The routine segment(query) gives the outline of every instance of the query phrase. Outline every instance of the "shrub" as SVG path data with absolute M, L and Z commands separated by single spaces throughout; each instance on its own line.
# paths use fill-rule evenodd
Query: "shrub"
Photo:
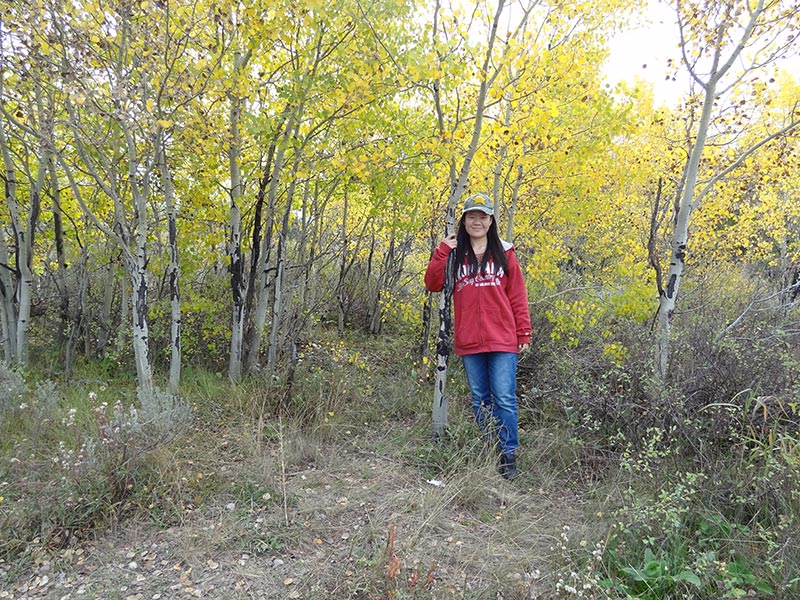
M 156 390 L 148 394 L 140 393 L 138 405 L 125 406 L 119 399 L 111 407 L 105 402 L 98 403 L 95 392 L 89 392 L 87 405 L 70 407 L 64 416 L 57 418 L 58 390 L 52 382 L 38 384 L 28 402 L 23 402 L 13 431 L 5 426 L 6 433 L 15 437 L 9 448 L 16 454 L 0 462 L 0 478 L 9 482 L 5 500 L 7 507 L 0 522 L 0 556 L 11 556 L 30 548 L 36 539 L 39 544 L 61 546 L 68 544 L 73 537 L 82 537 L 91 529 L 130 509 L 125 502 L 153 480 L 158 458 L 154 453 L 185 432 L 191 421 L 191 408 L 175 396 Z
M 26 390 L 24 381 L 21 375 L 16 371 L 10 369 L 4 363 L 0 362 L 0 425 L 2 425 L 6 415 L 17 407 L 19 401 L 23 396 Z

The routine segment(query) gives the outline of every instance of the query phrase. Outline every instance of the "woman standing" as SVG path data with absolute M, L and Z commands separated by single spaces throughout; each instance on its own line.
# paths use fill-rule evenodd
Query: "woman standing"
M 453 299 L 455 320 L 455 353 L 461 356 L 471 392 L 475 418 L 482 432 L 489 436 L 495 427 L 500 455 L 500 474 L 511 481 L 518 476 L 515 453 L 518 446 L 518 418 L 516 383 L 518 353 L 529 348 L 531 331 L 527 293 L 521 269 L 512 244 L 499 238 L 492 200 L 485 193 L 471 195 L 465 202 L 457 233 L 443 239 L 435 251 L 425 273 L 425 285 L 429 291 L 438 292 L 443 289 L 448 258 L 451 251 L 455 250 Z

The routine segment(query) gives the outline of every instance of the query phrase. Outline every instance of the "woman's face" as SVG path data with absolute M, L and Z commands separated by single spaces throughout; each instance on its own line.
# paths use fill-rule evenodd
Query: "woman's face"
M 471 239 L 478 239 L 485 238 L 493 220 L 493 217 L 479 210 L 476 210 L 465 213 L 464 217 L 464 224 L 467 232 Z

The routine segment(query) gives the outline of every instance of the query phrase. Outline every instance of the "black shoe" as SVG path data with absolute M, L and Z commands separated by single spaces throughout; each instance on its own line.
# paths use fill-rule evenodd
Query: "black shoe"
M 516 465 L 516 457 L 512 454 L 501 455 L 499 471 L 502 477 L 507 480 L 512 481 L 517 478 L 519 474 Z

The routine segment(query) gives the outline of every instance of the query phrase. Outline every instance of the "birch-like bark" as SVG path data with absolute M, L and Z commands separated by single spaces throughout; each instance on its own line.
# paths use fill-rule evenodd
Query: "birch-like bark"
M 133 203 L 137 218 L 134 236 L 134 251 L 130 261 L 129 268 L 133 306 L 133 322 L 132 326 L 134 357 L 138 379 L 138 389 L 143 393 L 148 394 L 152 393 L 153 387 L 152 371 L 149 359 L 149 342 L 147 265 L 147 232 L 148 228 L 147 207 L 147 196 L 136 182 L 137 172 L 136 147 L 129 130 L 123 125 L 128 153 L 130 186 Z
M 59 347 L 65 347 L 70 326 L 70 296 L 67 287 L 67 264 L 61 202 L 60 185 L 55 156 L 55 137 L 54 124 L 55 102 L 52 95 L 37 89 L 37 99 L 39 107 L 42 133 L 43 155 L 46 170 L 49 177 L 49 185 L 52 202 L 53 232 L 57 262 L 57 270 L 54 277 L 59 294 L 59 325 L 57 336 Z M 69 370 L 65 364 L 65 372 Z
M 13 301 L 14 291 L 14 286 L 9 265 L 9 254 L 5 241 L 0 240 L 0 326 L 2 326 L 2 342 L 4 362 L 9 365 L 16 364 L 16 312 Z
M 180 273 L 178 253 L 177 219 L 174 195 L 174 188 L 166 157 L 166 153 L 161 135 L 156 138 L 156 149 L 161 176 L 167 213 L 169 256 L 169 263 L 167 270 L 170 294 L 170 361 L 168 387 L 170 393 L 177 394 L 179 389 L 182 359 L 181 328 L 181 308 L 179 283 L 180 279 Z
M 699 165 L 706 145 L 721 81 L 739 60 L 744 48 L 748 45 L 765 8 L 763 0 L 759 0 L 749 13 L 749 19 L 742 30 L 740 39 L 727 58 L 723 60 L 724 43 L 729 32 L 728 23 L 723 20 L 717 27 L 709 76 L 702 80 L 695 71 L 684 44 L 684 63 L 691 75 L 703 90 L 704 97 L 696 134 L 686 162 L 679 201 L 677 205 L 673 232 L 670 242 L 669 266 L 659 300 L 656 322 L 657 326 L 654 349 L 654 380 L 659 389 L 664 385 L 668 377 L 671 334 L 677 298 L 682 280 L 688 248 L 690 217 L 702 199 L 720 179 L 742 164 L 745 159 L 771 140 L 786 134 L 798 126 L 800 121 L 795 120 L 779 131 L 769 135 L 740 153 L 736 159 L 697 190 Z M 736 17 L 728 15 L 729 20 Z M 747 71 L 757 67 L 753 65 Z
M 67 333 L 70 327 L 70 298 L 67 286 L 67 265 L 65 247 L 65 239 L 62 216 L 60 188 L 54 157 L 50 153 L 47 163 L 47 168 L 50 174 L 50 186 L 52 198 L 53 232 L 56 250 L 57 264 L 56 280 L 59 293 L 59 324 L 58 338 L 61 345 L 66 342 Z
M 271 279 L 270 274 L 271 269 L 270 262 L 272 237 L 271 233 L 272 227 L 265 228 L 260 251 L 260 258 L 256 283 L 256 304 L 250 350 L 248 356 L 248 370 L 254 368 L 259 356 L 259 352 L 269 307 Z M 271 178 L 267 196 L 267 209 L 269 217 L 274 214 L 287 150 L 303 111 L 302 101 L 288 120 L 275 153 Z
M 230 278 L 233 301 L 232 328 L 228 375 L 230 381 L 234 383 L 241 381 L 242 371 L 242 361 L 244 326 L 244 300 L 245 296 L 244 283 L 244 261 L 241 244 L 241 213 L 237 204 L 232 203 L 230 213 L 230 248 L 229 252 L 230 260 Z
M 115 214 L 115 227 L 119 232 L 113 231 L 102 223 L 86 204 L 82 196 L 80 187 L 75 180 L 72 171 L 60 154 L 59 161 L 68 178 L 74 196 L 87 218 L 110 239 L 116 243 L 122 252 L 125 269 L 130 283 L 133 347 L 139 389 L 145 393 L 151 393 L 153 388 L 152 372 L 149 360 L 149 329 L 147 321 L 147 281 L 146 277 L 147 211 L 146 196 L 136 182 L 139 177 L 135 143 L 129 130 L 124 123 L 119 123 L 125 136 L 125 148 L 128 155 L 129 183 L 137 220 L 132 251 L 129 242 L 129 230 L 125 221 L 123 203 L 116 189 L 116 182 L 112 171 L 110 184 L 98 173 L 86 150 L 77 125 L 79 121 L 73 106 L 67 101 L 66 106 L 75 137 L 78 153 L 94 180 L 113 201 Z M 123 283 L 123 308 L 127 302 L 127 292 Z M 123 335 L 121 326 L 117 335 Z M 148 173 L 142 179 L 147 181 Z
M 336 291 L 337 290 L 338 317 L 337 330 L 341 336 L 344 331 L 345 319 L 346 315 L 345 280 L 347 273 L 348 243 L 347 230 L 348 208 L 348 189 L 345 185 L 343 200 L 340 242 L 341 250 L 340 257 L 339 274 Z
M 308 90 L 314 81 L 320 64 L 324 57 L 322 35 L 319 36 L 314 49 L 314 61 L 305 76 L 305 85 L 297 92 L 298 102 L 293 105 L 288 105 L 284 113 L 285 119 L 283 130 L 276 145 L 268 194 L 268 214 L 274 215 L 281 183 L 286 154 L 304 116 Z M 257 359 L 267 315 L 269 310 L 270 264 L 271 226 L 265 229 L 260 252 L 260 258 L 256 281 L 256 306 L 253 327 L 252 346 L 248 359 L 250 363 L 247 368 L 252 368 Z M 273 292 L 273 312 L 275 303 Z
M 6 309 L 6 318 L 13 327 L 8 331 L 15 334 L 13 362 L 24 369 L 28 364 L 28 337 L 33 279 L 32 265 L 33 235 L 38 219 L 40 203 L 40 194 L 43 187 L 45 175 L 45 162 L 40 160 L 36 180 L 31 182 L 30 200 L 27 217 L 23 220 L 17 198 L 17 185 L 16 168 L 13 161 L 5 129 L 6 123 L 5 117 L 0 124 L 0 154 L 3 160 L 5 175 L 5 198 L 13 231 L 15 247 L 14 252 L 15 257 L 14 272 L 17 282 L 9 286 L 4 285 L 6 303 L 10 302 L 12 310 Z M 7 256 L 1 268 L 11 269 Z M 2 95 L 2 87 L 0 83 L 0 95 Z M 15 278 L 9 277 L 11 283 Z
M 267 157 L 259 182 L 254 210 L 252 234 L 251 253 L 249 263 L 249 273 L 245 276 L 245 262 L 241 263 L 243 281 L 240 287 L 240 293 L 244 293 L 243 319 L 244 323 L 242 346 L 241 350 L 243 367 L 249 372 L 253 371 L 253 367 L 258 360 L 260 349 L 253 347 L 252 341 L 253 335 L 252 318 L 256 297 L 257 281 L 261 259 L 261 247 L 271 248 L 271 237 L 274 220 L 274 206 L 268 206 L 264 216 L 268 188 L 271 177 L 271 171 L 279 135 L 275 135 L 268 150 Z M 269 263 L 269 255 L 265 261 Z M 241 258 L 244 261 L 243 254 Z
M 480 140 L 488 92 L 499 74 L 502 67 L 497 67 L 492 70 L 492 57 L 500 18 L 504 8 L 505 0 L 499 0 L 492 22 L 485 56 L 481 72 L 481 80 L 477 97 L 471 139 L 458 175 L 454 177 L 454 164 L 451 164 L 451 176 L 452 188 L 448 199 L 445 226 L 446 236 L 455 231 L 455 210 L 466 189 L 471 166 Z M 449 276 L 452 271 L 453 252 L 446 266 L 448 275 L 445 280 L 445 286 L 440 295 L 439 312 L 439 331 L 437 341 L 436 375 L 433 404 L 433 436 L 438 438 L 444 435 L 448 424 L 445 388 L 450 347 L 452 283 Z M 440 131 L 444 133 L 444 120 L 438 83 L 434 83 L 434 95 Z M 437 35 L 439 2 L 437 2 L 434 20 L 433 36 Z M 524 12 L 521 18 L 523 25 L 533 8 L 531 4 Z
M 242 70 L 249 61 L 251 53 L 235 52 L 233 60 L 234 80 L 229 118 L 230 145 L 228 151 L 231 188 L 231 205 L 229 222 L 231 231 L 229 249 L 232 302 L 231 342 L 228 375 L 230 381 L 237 382 L 241 381 L 245 314 L 244 309 L 246 286 L 243 254 L 241 244 L 241 211 L 239 206 L 243 190 L 240 165 L 241 141 L 240 122 L 242 99 L 237 95 L 236 84 Z
M 267 374 L 271 381 L 274 376 L 277 364 L 279 345 L 279 334 L 282 328 L 284 313 L 285 301 L 284 297 L 286 276 L 286 247 L 293 197 L 295 190 L 300 159 L 300 155 L 295 155 L 291 177 L 278 238 L 276 254 L 276 273 L 274 281 L 274 288 L 272 312 L 272 319 L 267 350 Z

